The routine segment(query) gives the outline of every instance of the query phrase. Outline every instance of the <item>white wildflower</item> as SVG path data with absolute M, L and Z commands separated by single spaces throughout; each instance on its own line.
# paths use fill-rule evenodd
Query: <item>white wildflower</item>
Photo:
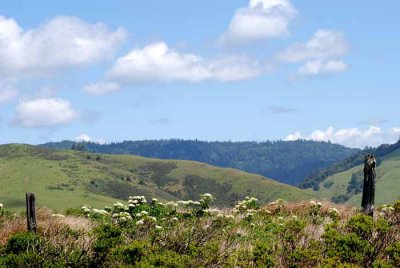
M 109 212 L 105 211 L 107 210 L 93 209 L 93 212 L 97 214 L 105 215 L 109 215 Z
M 157 220 L 155 217 L 149 216 L 145 219 L 147 219 L 151 221 L 156 222 Z
M 228 219 L 233 219 L 231 220 L 235 219 L 234 215 L 226 215 L 224 216 Z
M 340 216 L 340 213 L 338 209 L 334 208 L 330 208 L 328 211 L 328 213 L 332 215 L 333 216 Z

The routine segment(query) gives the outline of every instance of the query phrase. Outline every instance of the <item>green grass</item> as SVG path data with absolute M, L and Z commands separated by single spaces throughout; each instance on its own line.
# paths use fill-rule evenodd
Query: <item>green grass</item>
M 316 197 L 314 193 L 283 184 L 260 176 L 232 169 L 218 168 L 203 163 L 188 161 L 160 160 L 134 156 L 90 154 L 84 152 L 64 150 L 55 150 L 20 144 L 0 145 L 0 202 L 9 208 L 16 209 L 23 208 L 24 204 L 25 192 L 32 192 L 36 193 L 37 206 L 44 206 L 60 211 L 67 207 L 78 207 L 85 204 L 95 207 L 100 207 L 118 200 L 125 200 L 130 195 L 157 196 L 160 200 L 197 199 L 200 193 L 209 192 L 216 196 L 217 200 L 216 204 L 220 206 L 228 206 L 248 195 L 258 197 L 262 203 L 281 198 L 291 201 L 308 199 Z
M 381 158 L 382 162 L 377 168 L 376 194 L 375 198 L 375 202 L 377 205 L 390 203 L 396 200 L 400 199 L 400 150 L 397 150 Z M 329 177 L 324 181 L 320 183 L 320 189 L 318 193 L 322 198 L 331 200 L 333 196 L 336 196 L 340 194 L 345 194 L 353 173 L 359 172 L 363 170 L 363 165 L 359 165 L 344 172 L 335 174 Z M 351 205 L 361 205 L 361 199 L 362 193 L 356 195 L 352 195 L 346 204 Z M 334 182 L 328 189 L 323 185 L 327 182 Z

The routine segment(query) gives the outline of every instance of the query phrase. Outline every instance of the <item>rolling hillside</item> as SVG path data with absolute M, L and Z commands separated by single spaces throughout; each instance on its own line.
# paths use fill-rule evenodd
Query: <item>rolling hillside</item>
M 323 168 L 356 154 L 360 150 L 352 149 L 340 145 L 324 142 L 300 140 L 296 141 L 256 142 L 210 142 L 194 140 L 145 140 L 143 141 L 126 141 L 118 143 L 101 144 L 86 142 L 82 144 L 88 152 L 115 154 L 126 154 L 163 159 L 173 159 L 197 161 L 207 163 L 216 166 L 233 168 L 262 175 L 284 183 L 297 186 L 308 176 Z M 69 149 L 77 143 L 70 141 L 63 141 L 44 144 L 39 146 L 60 149 Z
M 381 163 L 382 158 L 391 153 L 396 151 L 400 149 L 400 139 L 397 143 L 391 144 L 383 144 L 375 148 L 368 147 L 364 149 L 359 151 L 347 158 L 341 160 L 325 168 L 318 170 L 310 175 L 300 184 L 300 188 L 312 188 L 318 191 L 320 183 L 330 176 L 339 173 L 346 171 L 363 163 L 365 155 L 372 154 L 377 157 L 378 165 Z
M 159 160 L 127 155 L 104 155 L 68 150 L 57 150 L 20 144 L 0 145 L 0 202 L 11 208 L 20 208 L 24 206 L 24 196 L 27 191 L 36 192 L 38 206 L 47 206 L 54 209 L 62 209 L 68 207 L 76 207 L 86 204 L 99 207 L 119 199 L 125 199 L 131 195 L 144 195 L 148 197 L 156 197 L 162 200 L 197 199 L 199 194 L 209 192 L 216 196 L 217 200 L 216 204 L 220 206 L 227 206 L 248 195 L 256 196 L 262 202 L 266 202 L 281 198 L 291 201 L 309 199 L 316 195 L 310 190 L 303 190 L 274 181 L 261 176 L 247 173 L 238 170 L 214 167 L 203 163 L 188 161 L 166 160 Z
M 361 205 L 361 186 L 363 178 L 363 164 L 361 164 L 342 172 L 340 172 L 326 178 L 319 186 L 320 190 L 316 192 L 323 198 L 351 205 Z M 382 156 L 379 160 L 379 164 L 377 168 L 376 197 L 376 204 L 385 204 L 390 203 L 396 200 L 400 200 L 400 148 Z

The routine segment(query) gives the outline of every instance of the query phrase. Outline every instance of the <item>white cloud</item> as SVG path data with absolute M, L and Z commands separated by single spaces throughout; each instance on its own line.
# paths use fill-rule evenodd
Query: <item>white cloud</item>
M 176 82 L 183 82 L 196 83 L 206 81 L 235 81 L 248 79 L 259 75 L 263 72 L 258 63 L 245 58 L 237 57 L 233 57 L 209 61 L 204 60 L 202 57 L 194 54 L 180 53 L 170 48 L 163 42 L 149 44 L 142 49 L 134 49 L 126 55 L 118 59 L 107 75 L 108 79 L 123 84 L 133 85 Z
M 27 128 L 46 127 L 52 127 L 64 124 L 68 124 L 78 117 L 78 113 L 72 108 L 69 102 L 61 99 L 53 98 L 41 98 L 22 102 L 18 105 L 16 109 L 16 113 L 10 125 Z
M 7 82 L 4 82 L 0 81 L 0 104 L 6 102 L 10 101 L 10 100 L 14 99 L 18 96 L 19 92 L 13 86 Z
M 91 137 L 89 135 L 85 134 L 82 134 L 78 135 L 75 139 L 76 141 L 83 142 L 88 142 L 92 141 Z
M 248 6 L 237 10 L 234 15 L 230 23 L 227 31 L 219 39 L 219 45 L 234 45 L 254 42 L 271 38 L 275 38 L 283 36 L 289 33 L 288 27 L 290 22 L 296 14 L 297 12 L 290 2 L 289 0 L 250 0 Z
M 299 68 L 297 72 L 299 76 L 313 76 L 330 73 L 337 73 L 345 71 L 349 68 L 347 64 L 341 60 L 332 60 L 328 61 L 318 60 L 313 60 L 307 62 Z
M 76 141 L 81 142 L 92 142 L 101 144 L 105 144 L 105 141 L 102 139 L 92 139 L 89 135 L 85 134 L 82 134 L 78 135 L 75 139 Z
M 23 30 L 14 19 L 11 19 L 0 16 L 0 74 L 13 77 L 21 78 L 21 76 L 26 76 L 47 74 L 59 69 L 70 67 L 87 65 L 99 62 L 111 56 L 117 47 L 126 37 L 126 33 L 122 28 L 112 32 L 102 23 L 91 24 L 75 17 L 60 16 L 49 20 L 40 25 L 39 27 L 27 30 Z
M 87 85 L 84 87 L 84 91 L 85 91 L 88 93 L 96 95 L 103 95 L 112 92 L 117 91 L 120 89 L 120 85 L 118 83 L 110 82 L 99 82 L 101 83 L 96 83 Z
M 366 129 L 362 130 L 357 128 L 353 128 L 341 129 L 336 130 L 331 126 L 324 131 L 322 130 L 317 130 L 313 131 L 310 135 L 304 136 L 298 131 L 294 133 L 287 136 L 285 140 L 291 141 L 300 139 L 320 141 L 329 141 L 340 144 L 350 147 L 359 148 L 363 148 L 366 146 L 378 146 L 385 143 L 394 143 L 399 140 L 400 132 L 400 128 L 390 128 L 385 130 L 378 127 L 372 126 Z
M 278 60 L 285 62 L 300 62 L 309 60 L 320 59 L 324 59 L 335 58 L 346 55 L 349 51 L 349 45 L 343 33 L 339 31 L 333 30 L 327 30 L 323 29 L 317 31 L 307 43 L 296 44 L 290 47 L 278 55 Z
M 345 71 L 350 67 L 339 57 L 341 57 L 349 53 L 350 47 L 343 33 L 335 30 L 324 30 L 324 29 L 316 32 L 308 42 L 293 45 L 277 55 L 277 59 L 282 62 L 291 63 L 303 63 L 298 69 L 297 76 L 315 76 L 323 74 L 336 73 Z
M 391 131 L 395 133 L 395 134 L 399 134 L 400 136 L 400 127 L 396 128 L 391 128 Z

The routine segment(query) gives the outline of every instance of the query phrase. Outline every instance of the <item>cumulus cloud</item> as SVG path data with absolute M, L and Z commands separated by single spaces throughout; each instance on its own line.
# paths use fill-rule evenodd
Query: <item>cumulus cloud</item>
M 323 29 L 316 32 L 308 42 L 293 45 L 277 55 L 277 59 L 282 62 L 289 63 L 303 63 L 299 68 L 297 72 L 297 76 L 314 76 L 322 74 L 345 72 L 348 68 L 348 65 L 340 58 L 349 53 L 350 47 L 348 42 L 342 32 L 334 30 L 327 30 Z
M 92 142 L 101 144 L 105 144 L 105 141 L 102 139 L 92 139 L 89 135 L 85 134 L 82 134 L 78 135 L 75 139 L 75 141 L 80 142 Z
M 0 88 L 0 104 L 3 103 L 7 102 L 17 97 L 19 93 L 16 89 L 12 88 Z
M 292 5 L 289 0 L 250 0 L 248 6 L 237 10 L 234 15 L 230 23 L 227 31 L 220 38 L 218 42 L 219 45 L 233 45 L 244 44 L 267 39 L 280 37 L 289 34 L 289 24 L 298 12 L 296 10 Z
M 28 76 L 42 74 L 47 74 L 56 70 L 64 68 L 87 65 L 99 62 L 111 56 L 117 47 L 126 37 L 126 32 L 122 28 L 111 32 L 103 23 L 90 24 L 78 18 L 74 17 L 61 16 L 53 18 L 45 22 L 36 28 L 26 30 L 22 29 L 14 19 L 0 16 L 0 75 L 21 78 L 21 76 Z
M 196 54 L 180 53 L 168 47 L 166 43 L 162 42 L 150 44 L 141 49 L 134 49 L 126 55 L 119 58 L 107 74 L 107 78 L 112 81 L 127 85 L 138 85 L 159 83 L 182 82 L 196 83 L 206 81 L 235 81 L 249 79 L 259 75 L 263 72 L 258 63 L 245 58 L 237 57 L 232 57 L 215 60 L 206 60 Z
M 336 73 L 342 72 L 347 70 L 349 68 L 347 64 L 341 60 L 331 60 L 327 61 L 319 60 L 312 60 L 314 61 L 309 61 L 307 62 L 298 69 L 298 75 L 303 76 L 316 76 L 321 74 Z
M 317 31 L 307 43 L 296 44 L 290 47 L 278 55 L 278 59 L 285 62 L 300 62 L 313 59 L 325 59 L 339 57 L 345 55 L 349 52 L 349 45 L 343 33 L 335 30 L 327 30 L 323 29 Z
M 84 87 L 84 91 L 91 94 L 98 95 L 103 95 L 112 92 L 117 91 L 120 89 L 120 85 L 118 83 L 112 82 L 99 82 L 101 83 L 96 83 L 87 85 Z
M 60 125 L 67 124 L 71 122 L 78 117 L 78 113 L 73 109 L 68 101 L 60 99 L 54 98 L 40 98 L 38 99 L 30 100 L 22 102 L 17 106 L 15 115 L 11 122 L 12 126 L 28 128 L 50 127 L 54 127 Z
M 350 128 L 340 129 L 336 130 L 335 128 L 331 126 L 326 129 L 325 131 L 321 130 L 315 130 L 309 135 L 304 136 L 298 131 L 287 136 L 285 140 L 290 141 L 301 139 L 309 140 L 322 141 L 329 141 L 340 144 L 350 147 L 357 148 L 363 148 L 366 146 L 370 146 L 374 147 L 386 143 L 394 143 L 398 141 L 400 136 L 400 128 L 396 128 L 382 129 L 378 127 L 372 126 L 364 130 L 356 128 Z

